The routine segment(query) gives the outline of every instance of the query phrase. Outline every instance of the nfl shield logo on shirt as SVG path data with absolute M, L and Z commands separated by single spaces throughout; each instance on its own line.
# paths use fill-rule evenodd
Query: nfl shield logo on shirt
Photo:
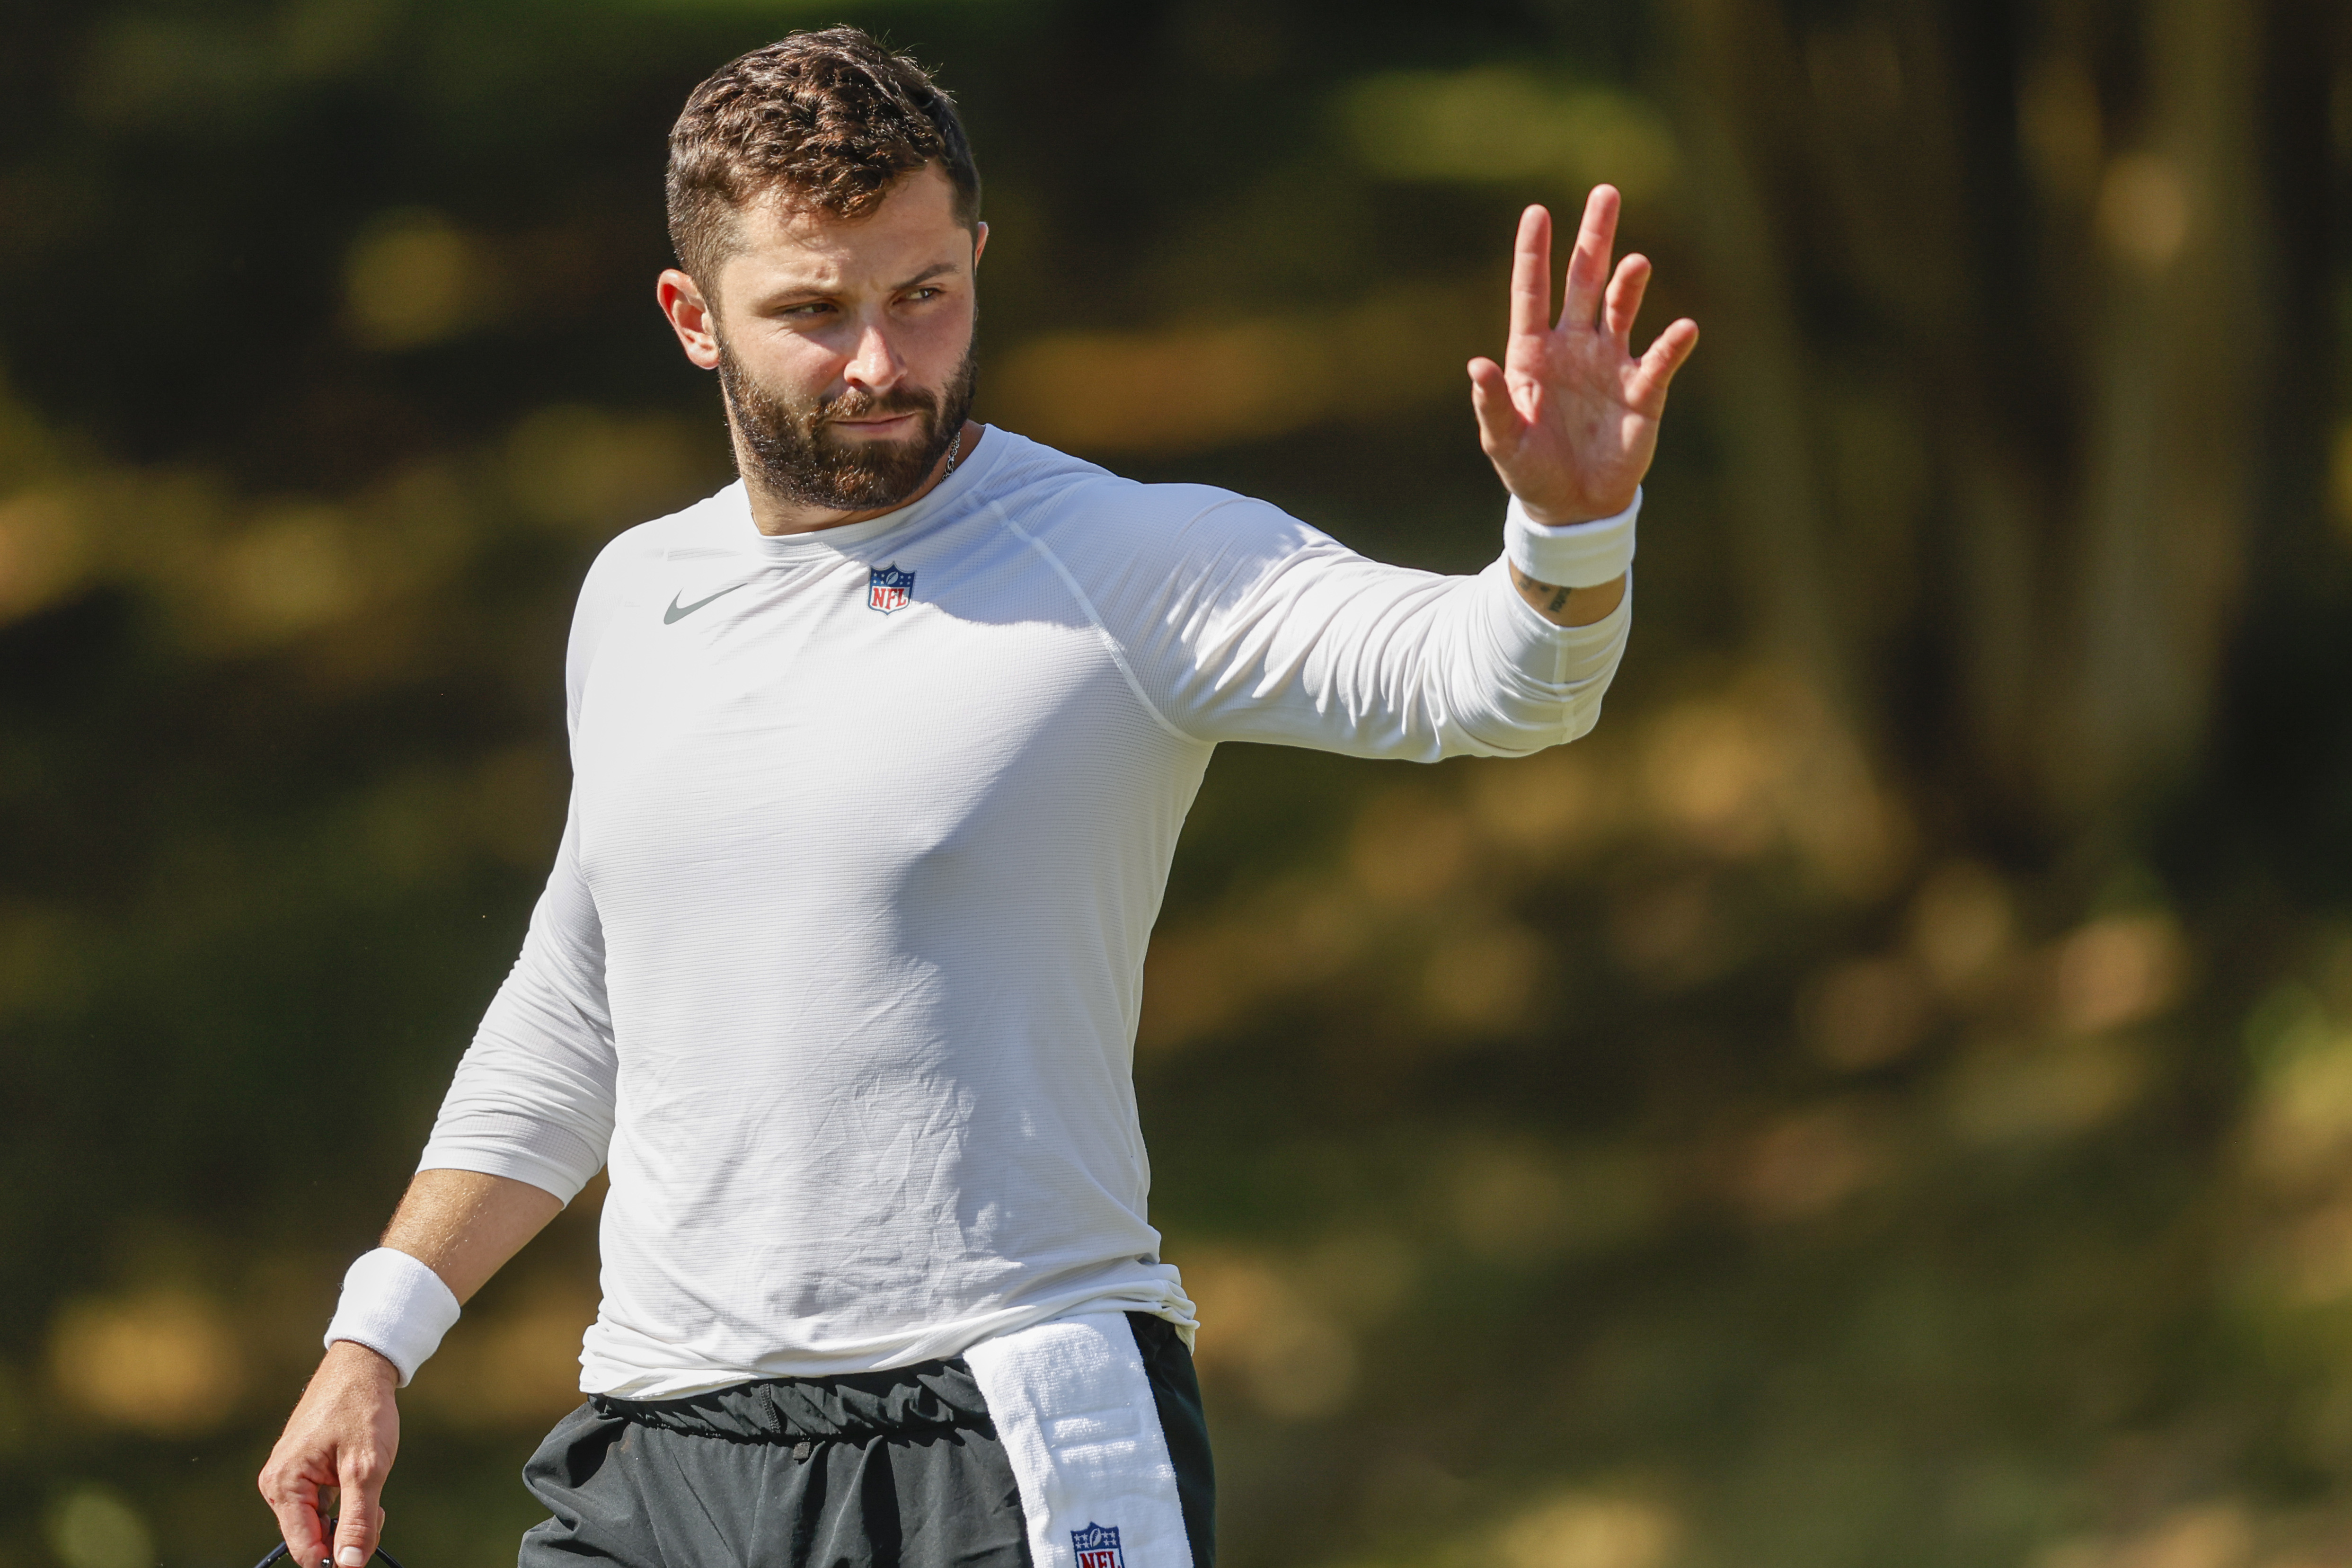
M 1107 1527 L 1090 1522 L 1087 1527 L 1071 1531 L 1078 1568 L 1125 1568 L 1119 1543 L 1119 1531 L 1115 1527 Z
M 911 591 L 916 579 L 915 572 L 899 570 L 894 563 L 888 566 L 872 568 L 869 574 L 869 608 L 886 615 L 906 606 L 911 601 Z

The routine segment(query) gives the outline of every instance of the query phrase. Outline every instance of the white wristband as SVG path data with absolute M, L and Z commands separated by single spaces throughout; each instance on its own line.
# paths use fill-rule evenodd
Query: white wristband
M 1615 516 L 1569 526 L 1547 526 L 1531 521 L 1516 495 L 1508 504 L 1506 530 L 1506 555 L 1528 578 L 1549 585 L 1576 588 L 1596 586 L 1615 581 L 1628 571 L 1635 553 L 1635 523 L 1643 500 L 1639 488 L 1632 505 Z
M 341 1339 L 361 1343 L 385 1356 L 400 1372 L 399 1384 L 404 1387 L 460 1315 L 460 1303 L 435 1270 L 412 1256 L 394 1248 L 380 1247 L 359 1258 L 346 1273 L 337 1310 L 327 1330 L 324 1342 L 329 1347 Z

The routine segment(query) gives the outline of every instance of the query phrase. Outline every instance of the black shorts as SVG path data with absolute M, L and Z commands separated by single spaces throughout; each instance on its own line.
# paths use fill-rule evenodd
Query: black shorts
M 1032 1558 L 1014 1477 L 976 1382 L 961 1356 L 877 1373 L 746 1383 L 685 1399 L 644 1402 L 593 1395 L 556 1426 L 525 1467 L 524 1481 L 551 1514 L 522 1538 L 520 1568 L 578 1568 L 586 1561 L 642 1568 L 1029 1568 Z M 1194 1568 L 1214 1568 L 1213 1471 L 1192 1355 L 1171 1325 L 1158 1317 L 1129 1312 L 1173 1466 Z

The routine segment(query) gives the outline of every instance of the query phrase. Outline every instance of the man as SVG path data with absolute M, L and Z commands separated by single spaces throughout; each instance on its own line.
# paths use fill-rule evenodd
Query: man
M 466 1057 L 383 1247 L 352 1266 L 322 1360 L 260 1479 L 296 1561 L 358 1567 L 374 1548 L 398 1431 L 394 1395 L 478 1287 L 604 1167 L 603 1305 L 582 1353 L 587 1403 L 556 1428 L 526 1473 L 551 1516 L 524 1538 L 525 1563 L 1034 1564 L 1035 1568 L 1213 1568 L 1210 1459 L 1189 1357 L 1193 1311 L 1145 1215 L 1148 1173 L 1129 1077 L 1143 956 L 1180 827 L 1216 742 L 1242 738 L 1416 760 L 1535 752 L 1588 731 L 1624 642 L 1633 513 L 1669 381 L 1697 337 L 1678 321 L 1639 359 L 1627 340 L 1649 273 L 1638 256 L 1609 271 L 1616 194 L 1593 192 L 1552 322 L 1549 215 L 1531 207 L 1520 224 L 1504 360 L 1469 365 L 1479 437 L 1509 491 L 1506 560 L 1468 579 L 1374 564 L 1267 505 L 1199 486 L 1142 486 L 970 420 L 980 183 L 954 108 L 915 65 L 842 27 L 793 37 L 728 65 L 695 91 L 672 134 L 667 206 L 678 261 L 656 293 L 688 357 L 719 375 L 741 483 L 614 540 L 588 574 L 566 671 L 575 789 L 556 865 L 519 959 Z M 341 1489 L 335 1541 L 322 1539 L 321 1490 Z

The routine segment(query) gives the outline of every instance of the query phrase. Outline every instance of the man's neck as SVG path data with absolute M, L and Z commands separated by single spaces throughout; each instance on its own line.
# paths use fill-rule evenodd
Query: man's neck
M 918 490 L 890 507 L 841 512 L 805 505 L 775 495 L 758 479 L 756 468 L 739 458 L 739 471 L 742 473 L 755 526 L 762 535 L 781 536 L 817 531 L 869 521 L 910 505 L 929 495 L 947 476 L 950 456 L 959 467 L 971 459 L 985 427 L 969 419 L 963 426 L 961 442 L 941 456 Z

